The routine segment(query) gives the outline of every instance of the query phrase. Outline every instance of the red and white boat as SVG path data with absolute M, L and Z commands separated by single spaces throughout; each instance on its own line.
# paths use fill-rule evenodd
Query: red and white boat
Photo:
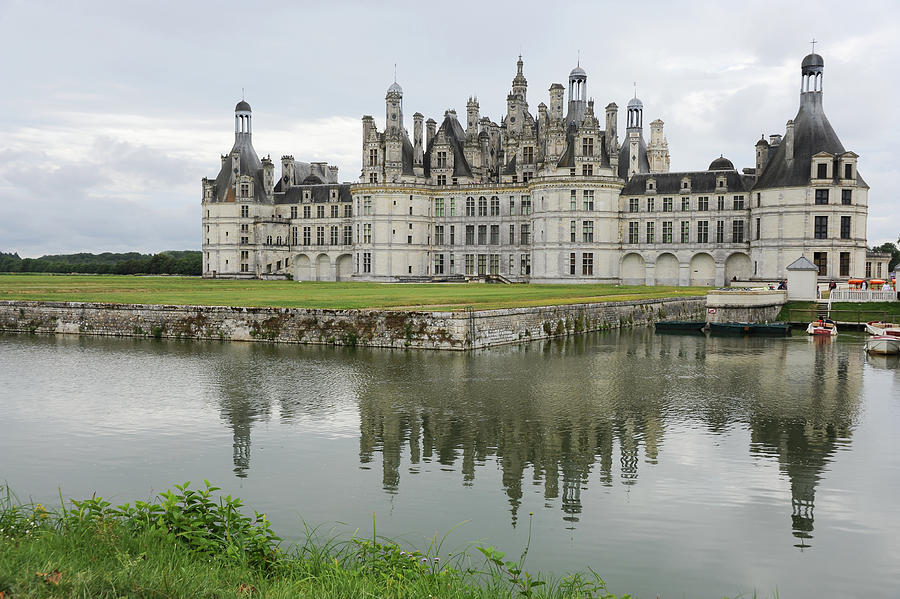
M 872 321 L 866 323 L 866 331 L 872 335 L 885 335 L 900 336 L 900 325 L 882 321 Z
M 877 335 L 869 337 L 866 341 L 865 348 L 867 352 L 875 354 L 900 354 L 900 337 L 891 335 Z
M 821 336 L 836 336 L 838 333 L 837 327 L 833 321 L 828 319 L 819 319 L 821 320 L 814 321 L 809 324 L 806 331 L 808 335 Z

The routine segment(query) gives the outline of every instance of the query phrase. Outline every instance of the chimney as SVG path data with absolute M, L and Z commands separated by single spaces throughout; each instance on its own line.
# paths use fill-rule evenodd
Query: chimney
M 426 122 L 426 140 L 425 144 L 426 148 L 430 146 L 433 139 L 435 135 L 436 127 L 436 123 L 437 122 L 430 118 Z
M 786 144 L 785 153 L 786 160 L 793 160 L 794 156 L 794 124 L 793 120 L 788 120 L 786 124 L 786 132 L 784 142 Z

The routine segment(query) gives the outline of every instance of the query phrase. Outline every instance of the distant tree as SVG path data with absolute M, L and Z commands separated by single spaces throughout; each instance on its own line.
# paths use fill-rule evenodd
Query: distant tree
M 8 253 L 0 252 L 0 272 L 38 272 L 104 274 L 163 274 L 202 275 L 202 255 L 200 251 L 166 251 L 155 254 L 141 254 L 137 252 L 117 253 L 105 252 L 100 254 L 84 253 L 53 255 L 46 255 L 35 259 L 31 258 L 21 259 L 17 253 Z
M 900 250 L 895 243 L 887 242 L 883 244 L 872 248 L 873 251 L 878 252 L 891 253 L 891 259 L 888 268 L 888 272 L 892 272 L 900 261 Z M 898 244 L 900 244 L 900 239 L 898 239 Z

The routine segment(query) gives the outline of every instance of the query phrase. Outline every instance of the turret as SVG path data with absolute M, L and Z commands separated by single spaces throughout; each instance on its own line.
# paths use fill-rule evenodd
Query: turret
M 664 122 L 660 119 L 656 119 L 651 124 L 651 131 L 650 142 L 647 150 L 649 165 L 649 169 L 651 173 L 667 173 L 669 169 L 670 158 L 667 141 L 663 133 Z
M 294 157 L 291 155 L 285 155 L 281 157 L 282 171 L 282 181 L 284 187 L 295 184 L 294 177 Z
M 479 104 L 476 97 L 470 97 L 467 102 L 467 118 L 466 139 L 473 141 L 477 139 L 478 135 L 479 108 Z
M 551 122 L 560 122 L 563 118 L 564 99 L 565 89 L 562 84 L 555 83 L 551 85 L 549 90 L 550 96 L 550 101 L 549 114 Z
M 617 162 L 618 143 L 617 136 L 617 114 L 618 106 L 613 102 L 606 106 L 606 132 L 607 146 L 611 159 L 615 158 Z
M 245 140 L 250 141 L 252 133 L 252 126 L 251 122 L 252 116 L 250 105 L 245 100 L 241 100 L 235 107 L 235 143 Z
M 402 131 L 403 126 L 402 103 L 403 92 L 401 87 L 395 80 L 387 90 L 385 98 L 386 104 L 386 121 L 385 130 L 386 134 L 395 134 L 399 135 Z
M 567 123 L 573 123 L 580 124 L 584 118 L 586 106 L 586 72 L 581 68 L 580 64 L 570 72 L 569 79 L 569 102 L 567 118 Z
M 423 165 L 423 123 L 424 115 L 418 112 L 413 115 L 414 123 L 414 136 L 413 163 L 414 171 L 417 176 L 421 176 L 424 174 Z
M 426 149 L 430 146 L 435 135 L 436 129 L 436 121 L 430 117 L 426 122 L 426 136 L 425 145 Z
M 272 201 L 274 197 L 274 165 L 270 157 L 268 156 L 263 158 L 261 162 L 263 169 L 263 175 L 264 193 L 268 201 Z
M 517 73 L 512 82 L 512 94 L 517 96 L 523 103 L 526 101 L 527 85 L 527 81 L 523 74 L 523 65 L 522 56 L 520 54 L 517 62 Z
M 764 134 L 755 146 L 756 164 L 756 174 L 757 176 L 761 175 L 768 162 L 769 154 L 769 145 L 764 136 Z

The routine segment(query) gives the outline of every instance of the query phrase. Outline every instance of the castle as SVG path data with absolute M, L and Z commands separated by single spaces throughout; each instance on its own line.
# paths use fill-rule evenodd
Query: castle
M 252 145 L 252 110 L 243 99 L 235 108 L 235 143 L 215 179 L 203 178 L 203 269 L 205 277 L 286 277 L 298 280 L 425 281 L 494 276 L 512 281 L 554 283 L 599 282 L 656 285 L 722 285 L 733 279 L 784 279 L 787 266 L 803 255 L 815 263 L 823 280 L 869 275 L 873 265 L 866 253 L 867 185 L 857 171 L 858 155 L 845 149 L 822 110 L 824 58 L 814 52 L 801 61 L 800 110 L 781 133 L 755 142 L 755 167 L 737 170 L 727 158 L 716 157 L 705 171 L 669 172 L 669 151 L 661 119 L 651 122 L 649 144 L 644 139 L 642 102 L 634 96 L 627 104 L 623 139 L 618 136 L 618 105 L 610 102 L 599 117 L 587 93 L 587 73 L 578 65 L 568 76 L 568 94 L 559 82 L 549 87 L 549 105 L 539 103 L 536 116 L 530 112 L 521 56 L 500 124 L 480 114 L 477 97 L 468 98 L 464 127 L 453 109 L 446 111 L 440 124 L 415 112 L 412 139 L 404 125 L 403 91 L 396 81 L 387 88 L 383 132 L 370 115 L 362 117 L 362 169 L 358 184 L 339 183 L 337 167 L 318 162 L 304 163 L 283 155 L 278 179 L 272 159 L 258 157 Z

